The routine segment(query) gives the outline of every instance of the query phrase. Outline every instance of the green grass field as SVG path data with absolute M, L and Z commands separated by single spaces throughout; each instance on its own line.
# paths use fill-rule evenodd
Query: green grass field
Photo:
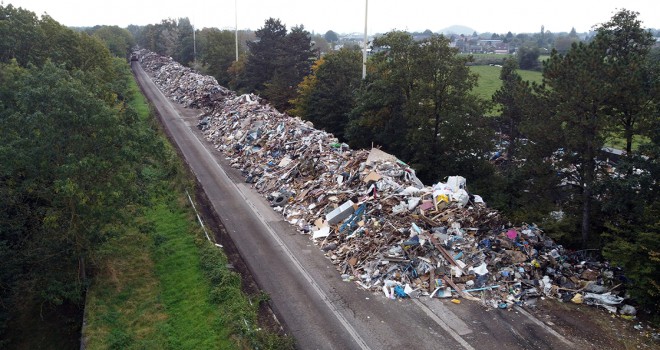
M 470 66 L 471 71 L 479 75 L 478 86 L 473 90 L 477 95 L 488 100 L 490 100 L 492 96 L 501 86 L 500 73 L 501 69 L 500 67 L 484 65 L 486 66 Z M 542 73 L 535 71 L 518 70 L 518 74 L 525 80 L 540 83 L 542 79 Z

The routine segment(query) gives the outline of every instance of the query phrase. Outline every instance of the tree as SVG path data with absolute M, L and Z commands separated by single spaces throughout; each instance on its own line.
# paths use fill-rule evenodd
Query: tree
M 269 18 L 262 27 L 255 32 L 257 41 L 247 43 L 249 51 L 245 68 L 245 75 L 243 79 L 240 83 L 240 87 L 246 91 L 253 91 L 256 93 L 262 93 L 265 88 L 265 83 L 269 81 L 274 76 L 276 68 L 276 59 L 281 55 L 284 50 L 287 28 L 277 19 Z
M 117 26 L 97 26 L 88 31 L 89 34 L 100 39 L 106 46 L 114 56 L 125 58 L 129 56 L 135 44 L 135 40 L 130 32 L 126 29 L 121 28 Z
M 512 42 L 512 41 L 514 37 L 511 31 L 508 31 L 504 39 L 503 40 L 504 43 L 508 43 Z
M 0 150 L 0 217 L 0 258 L 3 267 L 0 273 L 0 344 L 5 346 L 5 322 L 25 309 L 56 309 L 62 305 L 80 306 L 92 272 L 100 266 L 96 264 L 100 246 L 112 232 L 110 228 L 121 223 L 123 210 L 137 200 L 138 191 L 134 180 L 142 161 L 135 150 L 138 143 L 149 145 L 149 139 L 134 129 L 136 116 L 120 97 L 127 94 L 130 78 L 125 59 L 112 59 L 109 51 L 98 38 L 71 31 L 46 15 L 40 20 L 7 27 L 0 23 L 3 33 L 10 38 L 26 37 L 21 32 L 46 34 L 51 40 L 30 44 L 30 50 L 9 52 L 0 59 L 0 137 L 3 141 Z M 19 19 L 33 18 L 28 14 L 18 11 Z M 4 6 L 0 6 L 0 13 L 6 14 Z
M 573 43 L 578 41 L 577 39 L 571 38 L 567 36 L 560 36 L 555 40 L 554 44 L 554 48 L 558 53 L 565 54 L 569 51 Z
M 469 93 L 476 84 L 477 78 L 466 65 L 469 58 L 459 56 L 457 50 L 449 47 L 449 40 L 443 36 L 432 36 L 419 42 L 414 41 L 409 33 L 391 32 L 373 41 L 375 47 L 382 47 L 386 50 L 374 56 L 366 83 L 358 98 L 357 106 L 353 112 L 352 128 L 349 134 L 351 140 L 355 143 L 377 142 L 403 159 L 409 160 L 424 180 L 436 181 L 443 176 L 459 173 L 472 176 L 483 170 L 483 158 L 490 146 L 491 135 L 484 123 L 483 114 L 486 103 Z
M 550 123 L 540 123 L 535 117 L 545 110 L 544 101 L 534 92 L 536 87 L 521 78 L 517 71 L 517 62 L 514 57 L 506 60 L 499 75 L 503 85 L 493 94 L 493 101 L 499 108 L 501 115 L 496 118 L 501 133 L 500 140 L 504 141 L 499 147 L 505 147 L 500 157 L 493 160 L 497 167 L 496 175 L 487 190 L 483 192 L 489 199 L 489 205 L 501 210 L 514 222 L 541 222 L 549 212 L 555 209 L 556 191 L 556 170 L 542 160 L 552 156 L 552 151 L 560 146 L 545 143 L 540 147 L 536 147 L 542 143 L 529 142 L 529 137 L 538 140 L 553 134 L 553 129 L 557 125 Z
M 193 36 L 194 28 L 187 17 L 178 19 L 176 30 L 176 48 L 174 52 L 173 58 L 178 62 L 185 65 L 191 65 L 195 59 L 194 54 L 194 47 Z
M 302 25 L 293 27 L 290 32 L 286 35 L 284 47 L 276 59 L 276 68 L 273 76 L 265 85 L 264 95 L 279 111 L 286 112 L 292 108 L 292 101 L 295 97 L 298 84 L 311 72 L 311 65 L 315 56 L 311 42 L 310 34 Z
M 386 50 L 375 54 L 370 61 L 367 77 L 358 93 L 356 106 L 351 112 L 350 120 L 346 133 L 351 145 L 360 148 L 369 147 L 373 143 L 382 146 L 387 151 L 399 154 L 403 149 L 407 148 L 406 134 L 408 129 L 405 114 L 405 108 L 411 93 L 412 84 L 411 73 L 413 63 L 410 48 L 414 43 L 409 33 L 394 31 L 375 39 L 372 45 L 377 48 L 386 48 Z
M 608 107 L 613 120 L 614 132 L 621 130 L 626 143 L 626 152 L 632 155 L 632 142 L 634 136 L 644 134 L 653 119 L 658 117 L 656 112 L 660 99 L 657 93 L 660 82 L 660 66 L 650 60 L 650 53 L 655 41 L 651 33 L 641 27 L 641 22 L 637 19 L 638 13 L 630 11 L 624 9 L 615 14 L 611 20 L 598 28 L 594 42 L 605 52 L 604 59 L 605 72 L 612 87 Z
M 339 41 L 339 39 L 338 34 L 331 30 L 328 30 L 325 34 L 324 36 L 325 40 L 331 43 L 335 43 Z
M 604 52 L 603 64 L 610 86 L 606 109 L 611 119 L 607 132 L 622 136 L 626 141 L 626 156 L 616 165 L 616 176 L 606 176 L 599 190 L 604 220 L 603 238 L 606 243 L 602 253 L 615 264 L 624 268 L 629 281 L 630 293 L 640 304 L 656 316 L 659 309 L 660 282 L 660 226 L 657 219 L 660 214 L 660 184 L 657 180 L 660 176 L 660 121 L 657 117 L 660 112 L 660 66 L 652 53 L 653 39 L 649 31 L 642 29 L 636 13 L 624 9 L 615 14 L 611 20 L 598 28 L 594 41 Z M 647 141 L 641 144 L 638 150 L 632 150 L 632 139 L 634 135 L 644 135 Z
M 3 282 L 2 299 L 9 299 L 9 313 L 15 313 L 18 305 L 35 303 L 49 309 L 64 304 L 80 305 L 101 244 L 109 237 L 107 227 L 120 222 L 122 209 L 134 198 L 133 176 L 137 162 L 128 150 L 134 143 L 130 112 L 124 108 L 122 112 L 96 96 L 97 90 L 84 82 L 94 78 L 81 71 L 69 72 L 48 62 L 43 67 L 28 70 L 13 83 L 13 90 L 3 96 L 4 100 L 0 108 L 0 127 L 4 144 L 0 151 L 0 158 L 5 165 L 0 173 L 0 194 L 4 197 L 0 209 L 0 250 L 9 249 L 4 261 L 16 275 Z
M 443 36 L 434 35 L 420 44 L 412 46 L 413 58 L 412 82 L 413 88 L 407 108 L 409 130 L 407 139 L 412 146 L 408 151 L 411 155 L 411 161 L 419 172 L 421 177 L 434 182 L 443 177 L 458 173 L 473 179 L 482 177 L 484 160 L 491 146 L 492 134 L 486 124 L 483 116 L 488 103 L 470 93 L 477 84 L 477 76 L 471 72 L 467 64 L 471 59 L 459 56 L 457 50 L 449 47 L 449 40 Z
M 39 43 L 40 49 L 44 58 L 46 53 L 48 58 L 55 62 L 64 63 L 68 69 L 79 68 L 84 63 L 80 56 L 80 40 L 81 34 L 73 31 L 60 24 L 49 16 L 44 14 L 39 22 L 39 26 L 44 34 L 44 37 L 49 39 Z M 88 35 L 83 33 L 83 36 Z
M 284 112 L 291 108 L 291 102 L 294 98 L 297 86 L 310 71 L 314 52 L 311 45 L 310 33 L 305 30 L 303 26 L 296 26 L 287 34 L 286 27 L 277 20 L 270 18 L 266 22 L 263 28 L 259 29 L 256 34 L 259 41 L 248 43 L 249 52 L 240 84 L 243 91 L 253 91 L 263 95 L 278 109 Z
M 535 45 L 524 45 L 519 48 L 517 54 L 518 64 L 520 69 L 531 70 L 537 69 L 539 67 L 539 63 L 538 59 L 540 54 L 539 48 Z
M 0 2 L 0 38 L 0 62 L 7 62 L 12 59 L 16 59 L 19 64 L 26 65 L 29 63 L 42 64 L 44 60 L 43 54 L 39 49 L 40 45 L 44 43 L 45 39 L 43 32 L 38 24 L 39 20 L 33 12 L 20 8 L 15 8 L 10 4 L 5 7 Z
M 505 61 L 500 74 L 500 79 L 502 82 L 502 87 L 496 91 L 492 98 L 495 103 L 500 107 L 502 123 L 505 128 L 505 132 L 508 137 L 509 142 L 506 151 L 508 157 L 511 158 L 517 156 L 517 151 L 520 146 L 519 143 L 521 136 L 521 125 L 528 112 L 528 107 L 532 98 L 530 84 L 522 79 L 517 72 L 517 60 L 510 58 Z
M 657 322 L 660 309 L 660 253 L 660 225 L 658 219 L 660 212 L 660 184 L 657 180 L 660 176 L 660 126 L 656 117 L 650 143 L 641 147 L 640 153 L 622 159 L 617 168 L 623 176 L 607 178 L 601 189 L 603 200 L 603 214 L 606 219 L 603 237 L 606 243 L 603 250 L 604 256 L 617 266 L 623 267 L 627 277 L 630 293 L 638 303 L 651 312 Z
M 554 156 L 555 166 L 568 186 L 577 190 L 578 201 L 582 219 L 580 227 L 582 246 L 587 246 L 592 226 L 591 222 L 596 185 L 599 178 L 597 173 L 602 170 L 597 163 L 596 157 L 605 143 L 606 135 L 604 131 L 608 125 L 608 116 L 605 106 L 611 89 L 602 64 L 605 53 L 601 47 L 592 42 L 588 44 L 576 43 L 566 55 L 561 55 L 554 51 L 549 60 L 545 62 L 543 76 L 547 88 L 543 91 L 549 106 L 553 106 L 548 110 L 549 115 L 540 116 L 545 122 L 560 128 L 561 132 L 551 144 L 553 146 L 560 145 L 562 151 Z
M 361 85 L 361 54 L 358 50 L 343 49 L 327 54 L 317 61 L 312 69 L 312 74 L 308 75 L 298 86 L 298 94 L 293 103 L 295 107 L 291 113 L 313 122 L 316 128 L 320 128 L 332 133 L 340 139 L 344 139 L 344 133 L 348 123 L 351 109 L 355 107 L 355 95 Z
M 220 85 L 228 86 L 232 78 L 228 70 L 235 60 L 235 42 L 234 33 L 226 30 L 219 30 L 216 28 L 205 28 L 198 32 L 198 53 L 202 71 L 207 74 L 214 76 Z
M 311 37 L 312 45 L 312 49 L 314 52 L 316 56 L 316 58 L 320 58 L 321 56 L 327 54 L 330 50 L 331 52 L 331 45 L 322 35 L 316 34 Z
M 165 56 L 174 56 L 177 49 L 178 37 L 177 22 L 172 19 L 166 19 L 157 24 L 147 24 L 142 30 L 138 43 L 141 47 Z

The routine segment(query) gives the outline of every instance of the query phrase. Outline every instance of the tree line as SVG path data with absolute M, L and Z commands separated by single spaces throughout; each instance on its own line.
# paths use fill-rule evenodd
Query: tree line
M 142 165 L 162 153 L 148 130 L 138 126 L 137 114 L 127 105 L 131 76 L 125 57 L 131 37 L 125 29 L 97 27 L 89 33 L 66 28 L 47 15 L 37 17 L 34 13 L 8 4 L 0 7 L 0 85 L 0 223 L 0 347 L 11 346 L 16 339 L 17 327 L 35 313 L 43 318 L 57 318 L 59 323 L 68 327 L 60 332 L 79 332 L 85 291 L 94 276 L 103 266 L 104 242 L 120 235 L 136 203 L 144 203 Z
M 635 12 L 623 9 L 599 26 L 586 41 L 577 40 L 575 33 L 568 34 L 571 43 L 554 50 L 542 64 L 543 80 L 541 84 L 532 84 L 521 79 L 517 71 L 521 66 L 540 65 L 538 47 L 523 45 L 517 56 L 502 62 L 502 86 L 490 100 L 482 99 L 471 93 L 479 78 L 468 69 L 474 58 L 459 53 L 443 35 L 430 34 L 419 41 L 404 31 L 392 31 L 374 39 L 367 67 L 367 79 L 361 80 L 361 52 L 356 48 L 347 48 L 319 55 L 314 49 L 312 37 L 301 25 L 288 30 L 279 20 L 271 18 L 255 33 L 255 40 L 247 42 L 238 61 L 230 63 L 229 35 L 211 56 L 210 44 L 207 59 L 224 52 L 216 77 L 238 91 L 258 93 L 281 111 L 312 121 L 316 127 L 329 131 L 353 147 L 379 146 L 409 163 L 426 183 L 436 182 L 447 176 L 461 174 L 469 179 L 471 191 L 484 195 L 490 205 L 501 210 L 514 222 L 535 222 L 541 224 L 550 235 L 569 247 L 596 250 L 617 266 L 625 267 L 633 293 L 644 306 L 657 310 L 660 290 L 659 271 L 658 173 L 660 89 L 660 55 L 651 31 L 644 29 Z M 616 164 L 607 164 L 605 148 L 616 142 L 623 142 L 625 151 Z M 498 117 L 484 117 L 494 106 L 501 112 Z M 543 32 L 537 39 L 546 45 L 551 36 Z

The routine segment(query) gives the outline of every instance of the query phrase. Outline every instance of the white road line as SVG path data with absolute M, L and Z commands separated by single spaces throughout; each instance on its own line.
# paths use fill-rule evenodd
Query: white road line
M 530 320 L 538 325 L 556 337 L 563 342 L 570 346 L 574 346 L 574 343 L 570 341 L 566 338 L 544 323 L 519 306 L 516 306 L 515 309 L 530 319 Z
M 441 319 L 431 310 L 425 305 L 417 299 L 411 299 L 415 304 L 440 326 L 465 349 L 470 350 L 476 350 L 466 341 L 455 331 Z
M 330 301 L 329 297 L 325 293 L 304 268 L 299 261 L 274 231 L 259 212 L 240 189 L 228 176 L 222 167 L 215 161 L 212 163 L 220 170 L 220 174 L 235 187 L 237 191 L 254 212 L 273 238 L 279 245 L 285 253 L 291 260 L 302 275 L 310 284 L 314 290 L 321 298 L 362 350 L 371 350 L 366 343 L 348 321 Z M 211 159 L 216 159 L 209 151 L 183 122 L 186 130 L 197 142 Z M 156 87 L 156 89 L 165 100 L 171 109 L 178 115 L 178 113 L 171 104 L 168 98 L 163 94 L 161 90 Z M 177 119 L 182 122 L 181 118 Z M 152 78 L 146 77 L 150 80 Z

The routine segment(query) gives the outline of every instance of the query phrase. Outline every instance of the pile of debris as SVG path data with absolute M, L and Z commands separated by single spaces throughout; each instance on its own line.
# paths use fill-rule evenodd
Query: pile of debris
M 273 208 L 302 233 L 308 235 L 336 266 L 342 279 L 355 282 L 364 289 L 381 292 L 391 299 L 408 297 L 467 298 L 498 308 L 508 308 L 514 305 L 534 305 L 539 297 L 556 297 L 562 300 L 602 306 L 610 311 L 635 314 L 634 307 L 622 305 L 623 298 L 615 294 L 616 270 L 603 263 L 580 261 L 578 255 L 567 251 L 547 237 L 538 226 L 525 224 L 517 226 L 506 225 L 497 211 L 488 208 L 480 196 L 468 192 L 466 178 L 454 176 L 428 187 L 417 178 L 413 169 L 397 158 L 378 149 L 353 150 L 329 133 L 314 128 L 312 123 L 280 113 L 254 94 L 237 95 L 216 83 L 215 79 L 200 75 L 167 58 L 143 51 L 138 53 L 142 63 L 164 93 L 185 106 L 201 109 L 200 128 L 209 142 L 226 155 L 232 166 L 242 171 L 249 183 L 269 200 Z

